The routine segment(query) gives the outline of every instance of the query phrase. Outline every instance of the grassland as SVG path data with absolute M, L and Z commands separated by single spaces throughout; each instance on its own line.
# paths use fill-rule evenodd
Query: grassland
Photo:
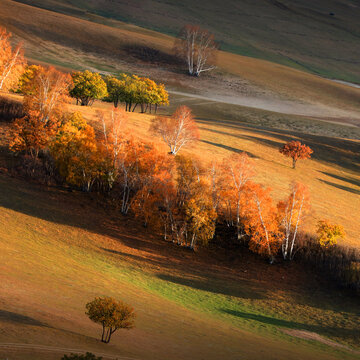
M 0 121 L 0 358 L 54 360 L 72 349 L 92 351 L 109 358 L 148 360 L 212 359 L 285 360 L 355 359 L 360 357 L 360 307 L 358 299 L 335 287 L 322 276 L 292 264 L 269 266 L 260 259 L 240 250 L 232 253 L 203 249 L 196 254 L 164 242 L 151 230 L 142 228 L 136 221 L 105 208 L 96 196 L 43 187 L 12 177 L 6 173 L 3 162 L 12 161 L 5 148 L 10 125 Z M 340 111 L 332 116 L 295 116 L 189 96 L 171 95 L 171 106 L 160 110 L 164 114 L 171 113 L 178 104 L 186 104 L 193 109 L 201 134 L 200 142 L 185 151 L 206 163 L 212 160 L 221 161 L 233 152 L 245 151 L 254 159 L 256 170 L 256 181 L 272 187 L 275 200 L 283 199 L 292 180 L 301 180 L 311 191 L 312 213 L 304 230 L 313 232 L 316 220 L 326 218 L 344 225 L 347 235 L 343 245 L 359 247 L 360 185 L 360 145 L 359 114 L 360 90 L 332 82 L 298 70 L 264 61 L 223 52 L 218 53 L 218 73 L 195 82 L 171 67 L 136 60 L 126 51 L 127 45 L 148 45 L 169 55 L 173 40 L 170 36 L 78 10 L 70 0 L 73 17 L 8 0 L 0 2 L 0 21 L 16 34 L 16 40 L 24 40 L 28 56 L 34 62 L 51 63 L 66 71 L 86 68 L 108 72 L 129 71 L 152 76 L 178 91 L 200 92 L 201 88 L 212 89 L 219 87 L 220 97 L 226 92 L 237 92 L 231 80 L 223 87 L 222 79 L 236 77 L 245 83 L 243 91 L 263 92 L 275 99 L 285 99 L 304 104 L 315 104 Z M 84 303 L 99 295 L 111 295 L 131 303 L 138 313 L 136 330 L 116 333 L 109 346 L 99 343 L 99 327 L 89 321 L 84 314 Z M 278 147 L 289 139 L 300 139 L 315 150 L 312 160 L 299 162 L 297 170 L 291 169 L 291 161 L 279 154 Z M 159 141 L 147 132 L 153 116 L 133 113 L 129 115 L 128 128 L 136 136 L 149 141 Z M 81 111 L 93 127 L 98 127 L 95 114 L 98 108 L 110 109 L 110 104 L 96 102 L 91 109 L 70 105 L 70 111 Z M 59 9 L 60 2 L 42 1 L 60 12 L 70 13 L 67 5 Z M 76 2 L 77 6 L 93 6 L 93 2 Z M 265 52 L 255 56 L 266 57 Z
M 134 72 L 165 81 L 167 85 L 178 85 L 183 88 L 195 87 L 200 92 L 206 88 L 209 83 L 197 85 L 177 68 L 170 68 L 163 64 L 150 64 L 133 57 L 127 50 L 129 46 L 148 46 L 169 55 L 172 50 L 174 38 L 170 36 L 115 20 L 111 20 L 90 14 L 84 19 L 49 11 L 9 0 L 3 0 L 0 5 L 0 21 L 16 35 L 17 40 L 23 40 L 29 58 L 36 62 L 52 63 L 58 66 L 69 69 L 87 68 L 97 70 L 114 72 L 125 71 Z M 291 68 L 266 61 L 220 51 L 217 57 L 218 75 L 211 87 L 224 94 L 240 95 L 235 88 L 224 88 L 223 75 L 230 74 L 232 78 L 238 78 L 246 84 L 240 91 L 247 93 L 256 87 L 260 100 L 265 92 L 273 100 L 290 99 L 298 103 L 322 105 L 319 111 L 325 117 L 359 118 L 360 89 L 353 88 L 340 84 Z M 333 116 L 324 107 L 343 110 L 342 117 L 338 113 Z
M 270 267 L 262 261 L 242 253 L 229 254 L 206 251 L 196 254 L 166 243 L 143 229 L 135 221 L 106 212 L 101 206 L 94 209 L 94 201 L 81 194 L 41 187 L 0 174 L 0 279 L 1 283 L 0 306 L 0 356 L 16 359 L 57 359 L 69 349 L 83 349 L 120 358 L 143 359 L 240 359 L 311 359 L 356 359 L 359 355 L 342 347 L 330 346 L 314 340 L 314 333 L 348 347 L 359 348 L 359 304 L 357 299 L 338 291 L 309 272 L 290 265 Z M 95 296 L 104 294 L 114 296 L 133 304 L 138 312 L 137 328 L 129 332 L 118 332 L 108 347 L 99 341 L 99 327 L 89 321 L 84 314 L 84 304 Z M 285 334 L 298 329 L 305 330 L 313 340 L 308 341 Z M 31 348 L 31 344 L 57 348 L 47 351 Z M 29 344 L 20 349 L 9 346 L 5 348 L 4 343 Z
M 100 0 L 85 1 L 65 0 L 58 1 L 48 0 L 20 0 L 20 2 L 82 18 L 105 22 L 102 18 L 124 21 L 174 36 L 183 25 L 189 23 L 200 24 L 214 32 L 223 50 L 252 57 L 260 58 L 330 78 L 337 78 L 360 83 L 359 59 L 360 55 L 359 45 L 360 29 L 359 25 L 360 9 L 358 2 L 354 0 L 341 1 L 337 0 L 326 1 L 296 0 L 272 0 L 250 1 L 244 0 L 206 1 L 202 0 L 195 3 L 189 0 L 181 1 L 150 0 L 145 2 L 137 0 L 131 2 Z

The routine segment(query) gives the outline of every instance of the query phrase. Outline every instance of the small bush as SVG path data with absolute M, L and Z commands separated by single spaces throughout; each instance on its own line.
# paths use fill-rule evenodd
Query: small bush
M 69 355 L 65 355 L 60 359 L 63 360 L 102 360 L 102 357 L 97 357 L 93 354 L 89 352 L 88 352 L 84 355 L 73 354 Z

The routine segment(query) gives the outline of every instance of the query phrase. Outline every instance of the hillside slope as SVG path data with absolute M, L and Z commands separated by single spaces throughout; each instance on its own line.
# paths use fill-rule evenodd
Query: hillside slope
M 200 24 L 214 32 L 223 50 L 277 62 L 327 77 L 336 78 L 360 83 L 360 27 L 358 19 L 360 18 L 360 6 L 357 0 L 262 0 L 258 1 L 244 0 L 179 1 L 173 0 L 149 0 L 145 1 L 101 0 L 80 1 L 74 0 L 17 0 L 25 3 L 60 12 L 85 18 L 92 14 L 136 24 L 168 34 L 175 35 L 181 26 L 187 23 Z
M 331 285 L 320 281 L 309 272 L 290 266 L 269 267 L 264 261 L 234 253 L 230 263 L 220 251 L 216 256 L 204 251 L 196 254 L 162 241 L 130 219 L 108 213 L 81 194 L 44 188 L 0 174 L 0 329 L 0 357 L 16 360 L 58 360 L 62 354 L 74 349 L 80 349 L 128 360 L 185 360 L 196 359 L 211 360 L 244 358 L 250 360 L 264 359 L 266 353 L 266 360 L 318 360 L 357 359 L 357 354 L 329 342 L 329 338 L 347 346 L 359 347 L 359 305 L 356 299 L 339 293 Z M 137 311 L 136 330 L 115 333 L 109 346 L 99 342 L 100 327 L 90 322 L 84 314 L 86 302 L 99 295 L 114 296 L 132 304 Z M 315 341 L 307 341 L 286 335 L 300 329 L 313 340 L 321 338 L 326 344 Z

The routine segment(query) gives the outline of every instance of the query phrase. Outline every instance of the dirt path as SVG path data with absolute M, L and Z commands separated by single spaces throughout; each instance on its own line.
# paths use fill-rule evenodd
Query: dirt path
M 0 350 L 4 349 L 15 350 L 34 350 L 44 352 L 60 353 L 65 354 L 65 353 L 70 354 L 70 353 L 79 354 L 85 354 L 88 350 L 74 349 L 70 348 L 56 347 L 41 345 L 34 344 L 16 343 L 0 343 Z M 128 360 L 138 360 L 130 357 L 118 356 L 112 355 L 95 351 L 94 353 L 96 356 L 100 356 L 105 359 Z
M 287 100 L 271 98 L 240 95 L 234 96 L 228 96 L 212 94 L 192 94 L 185 92 L 170 90 L 168 93 L 188 98 L 211 102 L 218 102 L 226 104 L 243 106 L 253 108 L 291 115 L 307 116 L 321 119 L 333 123 L 335 123 L 347 126 L 360 127 L 360 114 L 356 114 L 327 106 L 319 104 L 318 105 L 314 104 L 303 103 Z

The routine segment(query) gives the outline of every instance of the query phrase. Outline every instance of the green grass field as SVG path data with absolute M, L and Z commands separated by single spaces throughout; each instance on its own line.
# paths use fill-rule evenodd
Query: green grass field
M 140 227 L 135 221 L 109 213 L 82 194 L 44 188 L 2 175 L 0 179 L 0 279 L 2 286 L 0 298 L 0 354 L 11 359 L 33 359 L 34 352 L 4 349 L 2 343 L 20 343 L 44 345 L 65 349 L 79 349 L 140 359 L 237 359 L 241 357 L 251 359 L 275 359 L 354 359 L 359 356 L 341 347 L 327 345 L 317 341 L 308 341 L 287 335 L 285 331 L 304 330 L 337 342 L 342 345 L 359 349 L 359 304 L 357 299 L 345 294 L 308 272 L 290 265 L 269 267 L 266 263 L 247 254 L 235 253 L 230 256 L 221 252 L 215 257 L 210 250 L 196 254 L 164 242 Z M 133 304 L 138 314 L 136 330 L 116 334 L 108 347 L 98 341 L 100 328 L 89 321 L 84 314 L 84 303 L 98 295 L 112 295 Z M 38 351 L 36 359 L 60 359 L 56 351 L 44 352 Z

